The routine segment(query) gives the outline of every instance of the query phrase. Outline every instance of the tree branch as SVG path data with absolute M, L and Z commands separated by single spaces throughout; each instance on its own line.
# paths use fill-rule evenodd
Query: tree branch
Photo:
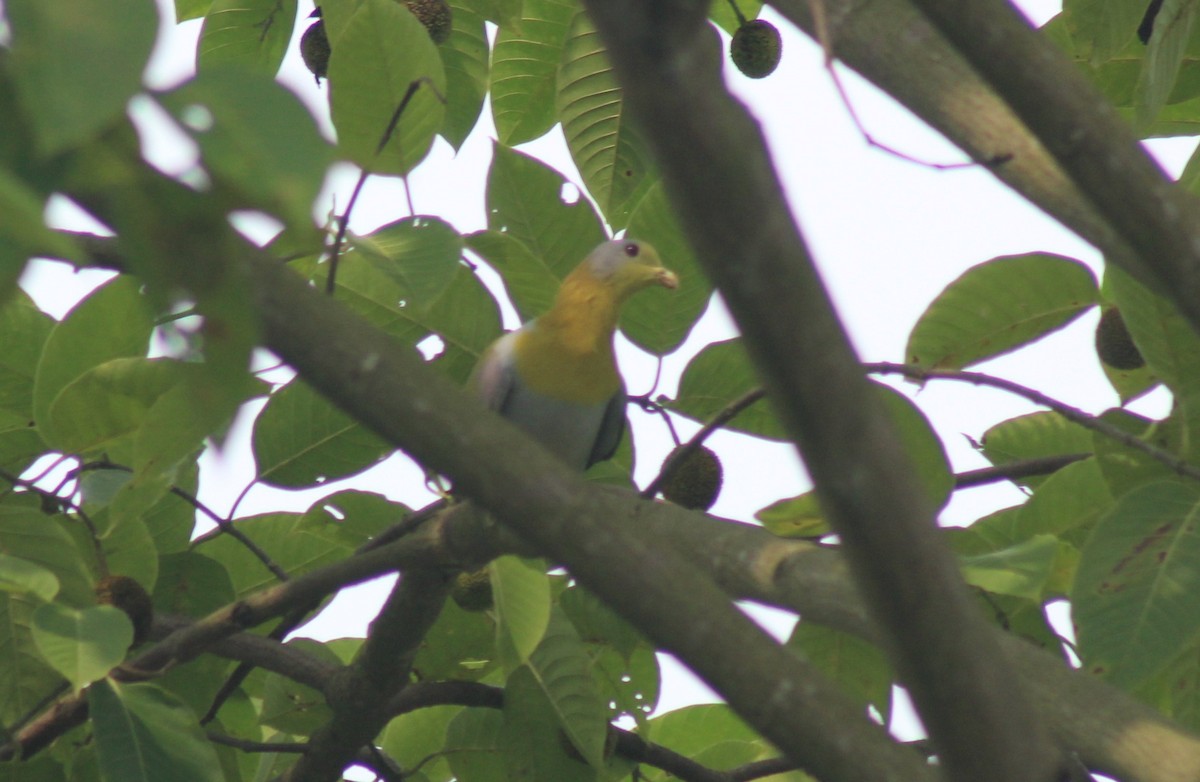
M 870 388 L 791 216 L 757 125 L 727 93 L 721 80 L 719 51 L 705 23 L 706 2 L 585 1 L 608 49 L 629 110 L 644 132 L 662 172 L 668 194 L 697 257 L 726 300 L 783 423 L 800 448 L 833 527 L 842 538 L 848 559 L 886 636 L 895 666 L 909 687 L 949 777 L 976 782 L 1025 782 L 1054 779 L 1063 763 L 1034 714 L 964 586 L 957 565 L 934 526 L 934 514 L 882 403 Z
M 1131 127 L 1059 48 L 1035 31 L 1012 5 L 1002 0 L 913 0 L 913 5 L 923 13 L 968 63 L 991 85 L 1046 148 L 1102 218 L 1137 255 L 1141 263 L 1130 267 L 1122 255 L 1111 258 L 1136 277 L 1151 273 L 1155 289 L 1169 298 L 1195 329 L 1200 332 L 1200 202 L 1169 180 L 1140 144 Z

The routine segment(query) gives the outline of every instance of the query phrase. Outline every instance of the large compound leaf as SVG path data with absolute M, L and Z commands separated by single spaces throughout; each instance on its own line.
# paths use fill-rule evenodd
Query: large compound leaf
M 590 193 L 611 227 L 616 230 L 626 226 L 632 209 L 656 179 L 648 150 L 634 127 L 598 32 L 585 13 L 579 12 L 574 19 L 563 50 L 563 57 L 558 76 L 557 110 L 572 157 Z
M 535 139 L 546 133 L 558 120 L 554 103 L 558 69 L 570 24 L 579 7 L 575 0 L 524 0 L 519 26 L 505 26 L 498 32 L 492 58 L 491 91 L 492 112 L 500 143 L 511 147 Z

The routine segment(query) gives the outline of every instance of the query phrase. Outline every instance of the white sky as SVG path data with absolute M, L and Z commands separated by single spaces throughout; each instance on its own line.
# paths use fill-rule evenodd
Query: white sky
M 767 14 L 784 32 L 783 59 L 777 73 L 759 82 L 744 78 L 727 62 L 728 83 L 762 122 L 788 197 L 863 360 L 901 362 L 907 333 L 936 293 L 968 267 L 998 255 L 1046 250 L 1081 259 L 1100 273 L 1099 254 L 978 168 L 934 171 L 870 148 L 854 127 L 823 67 L 820 49 L 784 22 Z M 1095 413 L 1119 403 L 1109 389 L 1092 350 L 1093 313 L 1036 347 L 987 363 L 982 370 L 1005 376 Z M 485 227 L 483 187 L 494 134 L 485 110 L 484 119 L 457 156 L 440 140 L 430 159 L 409 178 L 417 211 L 442 216 L 463 233 Z M 744 519 L 766 503 L 804 491 L 808 483 L 789 447 L 762 445 L 735 435 L 719 435 L 711 442 L 725 455 L 726 487 L 713 513 Z M 986 466 L 962 435 L 978 438 L 992 424 L 1034 408 L 1001 392 L 936 382 L 914 397 L 941 435 L 956 471 Z M 917 158 L 943 162 L 962 161 L 961 153 L 887 97 L 844 68 L 840 71 L 857 112 L 876 139 Z M 225 511 L 248 481 L 248 429 L 242 428 L 223 455 L 205 459 L 201 496 L 211 507 Z M 191 72 L 199 20 L 178 27 L 167 21 L 147 79 L 154 88 L 172 87 Z M 362 633 L 384 586 L 376 584 L 348 591 L 336 601 L 336 608 L 306 627 L 305 633 L 322 638 Z M 59 316 L 94 284 L 94 275 L 72 275 L 59 264 L 41 264 L 23 282 L 43 307 Z M 374 180 L 365 190 L 351 227 L 361 233 L 406 215 L 405 201 L 396 180 Z M 354 484 L 420 505 L 421 471 L 397 457 L 359 477 Z M 1022 499 L 1014 488 L 1001 486 L 962 491 L 942 515 L 943 524 L 962 524 Z M 195 160 L 186 140 L 145 119 L 144 105 L 136 115 L 156 131 L 145 138 L 147 155 L 163 169 L 179 173 Z M 666 361 L 664 391 L 670 394 L 686 361 L 710 340 L 730 335 L 728 320 L 711 310 L 691 341 Z M 671 445 L 660 424 L 633 410 L 639 441 L 639 480 L 648 480 Z M 301 96 L 328 128 L 324 90 L 318 90 L 292 47 L 279 79 Z M 294 496 L 260 487 L 249 492 L 238 515 L 282 507 L 304 508 L 329 488 Z M 578 181 L 558 130 L 522 148 Z M 668 666 L 661 707 L 670 708 L 702 697 L 693 686 L 682 686 L 678 666 Z M 1180 171 L 1195 141 L 1155 142 L 1154 150 L 1171 171 Z M 621 351 L 622 366 L 636 391 L 654 364 L 631 348 Z M 328 212 L 330 193 L 344 206 L 355 176 L 347 166 L 331 177 L 319 214 Z M 1019 4 L 1039 23 L 1058 11 L 1052 0 L 1026 0 Z M 1139 408 L 1161 412 L 1165 397 L 1160 394 Z M 297 24 L 307 26 L 311 2 L 302 0 Z M 174 19 L 169 0 L 158 0 L 166 20 Z M 786 632 L 789 625 L 770 622 L 775 632 Z M 64 210 L 53 209 L 55 220 L 66 220 Z

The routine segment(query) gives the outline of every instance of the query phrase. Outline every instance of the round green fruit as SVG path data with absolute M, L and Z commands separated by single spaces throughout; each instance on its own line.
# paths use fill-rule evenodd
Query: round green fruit
M 129 576 L 116 575 L 103 578 L 95 585 L 94 592 L 98 604 L 115 606 L 127 615 L 132 623 L 134 632 L 132 646 L 136 646 L 148 639 L 153 622 L 153 604 L 150 596 L 139 582 Z
M 689 509 L 709 510 L 715 502 L 720 492 L 723 481 L 723 467 L 717 455 L 708 448 L 701 446 L 686 456 L 683 461 L 675 466 L 662 485 L 663 498 Z M 668 461 L 683 447 L 680 446 L 668 457 Z
M 748 78 L 760 79 L 770 75 L 777 67 L 781 58 L 781 37 L 777 28 L 769 22 L 759 19 L 744 23 L 734 34 L 730 46 L 730 56 L 737 68 Z
M 330 53 L 330 46 L 322 19 L 317 19 L 307 29 L 302 36 L 300 42 L 300 53 L 303 61 L 319 83 L 321 79 L 326 77 Z
M 1095 341 L 1097 354 L 1104 363 L 1115 369 L 1129 371 L 1142 368 L 1145 364 L 1144 358 L 1133 341 L 1120 312 L 1116 307 L 1109 307 L 1103 312 L 1095 333 Z
M 452 11 L 447 0 L 402 0 L 404 4 L 422 23 L 428 31 L 431 38 L 435 44 L 441 44 L 449 38 L 452 28 Z

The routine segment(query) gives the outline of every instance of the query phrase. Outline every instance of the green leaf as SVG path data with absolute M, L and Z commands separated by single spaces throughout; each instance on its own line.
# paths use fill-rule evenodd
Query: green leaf
M 272 394 L 266 406 L 255 421 L 252 443 L 260 480 L 271 485 L 294 488 L 311 486 L 353 475 L 380 461 L 392 451 L 392 447 L 323 398 L 297 377 Z
M 1136 115 L 1140 126 L 1149 125 L 1159 114 L 1167 102 L 1178 79 L 1197 15 L 1197 3 L 1193 0 L 1164 0 L 1156 18 L 1143 62 L 1137 90 Z
M 465 711 L 464 706 L 448 705 L 418 709 L 393 718 L 384 729 L 378 741 L 381 750 L 402 768 L 413 769 L 420 765 L 420 774 L 430 782 L 448 782 L 452 777 L 448 758 L 441 754 L 445 750 L 449 723 Z
M 331 115 L 338 132 L 339 151 L 359 166 L 376 174 L 406 175 L 425 157 L 443 120 L 445 108 L 438 96 L 445 94 L 446 82 L 442 61 L 424 26 L 402 5 L 392 0 L 364 0 L 338 35 L 329 27 L 332 50 L 329 65 Z M 392 132 L 385 136 L 409 89 L 415 89 Z
M 462 782 L 510 782 L 502 757 L 502 733 L 504 718 L 500 710 L 488 709 L 464 709 L 448 723 L 446 734 L 445 751 L 454 777 Z
M 1074 43 L 1092 64 L 1099 64 L 1110 59 L 1133 41 L 1147 6 L 1146 0 L 1063 0 L 1063 16 Z
M 555 615 L 544 638 L 526 665 L 518 667 L 507 679 L 505 691 L 505 734 L 509 740 L 509 768 L 517 778 L 561 778 L 561 774 L 570 773 L 560 741 L 555 741 L 560 730 L 572 746 L 595 769 L 604 768 L 603 754 L 607 727 L 607 709 L 598 697 L 590 673 L 590 661 L 574 628 L 560 613 Z
M 906 397 L 894 389 L 879 383 L 873 383 L 877 393 L 881 395 L 885 406 L 898 430 L 899 435 L 917 470 L 917 475 L 934 506 L 939 509 L 945 506 L 954 487 L 954 478 L 941 442 L 922 412 Z
M 497 34 L 492 58 L 491 95 L 492 113 L 500 144 L 514 146 L 541 137 L 558 122 L 554 102 L 558 69 L 570 25 L 579 7 L 575 0 L 524 0 L 520 23 L 503 27 Z
M 632 209 L 656 179 L 648 150 L 625 109 L 622 93 L 598 33 L 587 14 L 581 11 L 574 18 L 564 48 L 558 75 L 557 110 L 571 155 L 591 195 L 614 230 L 625 227 Z
M 1016 417 L 996 424 L 984 433 L 981 442 L 983 455 L 994 465 L 1001 466 L 1012 462 L 1053 456 L 1090 453 L 1093 449 L 1093 432 L 1051 411 L 1043 411 Z M 1034 487 L 1046 480 L 1046 476 L 1027 476 L 1014 481 L 1020 484 Z
M 496 669 L 496 626 L 489 612 L 469 612 L 461 608 L 452 600 L 447 600 L 434 625 L 426 635 L 417 653 L 413 666 L 414 673 L 424 680 L 450 680 L 477 681 Z
M 807 660 L 842 687 L 844 691 L 863 706 L 873 706 L 880 715 L 886 718 L 890 715 L 893 674 L 885 654 L 877 647 L 857 637 L 815 623 L 800 621 L 795 627 L 787 643 L 789 647 L 797 650 Z
M 39 602 L 24 596 L 0 591 L 0 718 L 8 725 L 14 724 L 36 707 L 43 708 L 46 694 L 62 685 L 63 680 L 43 659 L 32 639 L 30 628 L 32 614 Z
M 1148 367 L 1172 392 L 1174 400 L 1173 415 L 1183 426 L 1177 454 L 1194 460 L 1200 453 L 1200 339 L 1170 301 L 1152 293 L 1129 276 L 1115 269 L 1109 269 L 1108 278 L 1127 328 L 1146 361 Z
M 906 349 L 906 361 L 925 367 L 959 369 L 1014 350 L 1066 325 L 1098 301 L 1098 288 L 1093 274 L 1087 266 L 1073 259 L 1046 253 L 999 257 L 973 267 L 948 286 L 925 311 L 911 332 Z
M 237 527 L 261 549 L 274 564 L 293 577 L 339 560 L 351 552 L 349 547 L 335 545 L 325 538 L 296 531 L 296 524 L 301 516 L 291 513 L 271 513 L 236 520 Z M 224 566 L 234 587 L 237 598 L 241 599 L 254 592 L 277 583 L 276 577 L 258 557 L 252 553 L 240 542 L 226 535 L 203 539 L 200 550 Z
M 0 553 L 0 591 L 32 596 L 42 601 L 51 601 L 59 591 L 59 581 L 52 571 L 33 562 Z
M 810 491 L 794 497 L 783 499 L 769 505 L 755 513 L 755 518 L 762 523 L 763 527 L 774 535 L 787 538 L 807 538 L 828 534 L 830 530 L 827 519 L 824 515 L 815 491 Z
M 7 302 L 11 295 L 10 289 L 23 270 L 27 259 L 34 256 L 47 255 L 56 258 L 79 260 L 83 255 L 73 241 L 48 227 L 44 221 L 45 200 L 21 180 L 0 167 L 0 235 L 4 246 L 11 251 L 0 259 L 0 302 Z
M 318 130 L 309 112 L 295 95 L 266 74 L 229 67 L 203 69 L 198 76 L 172 91 L 159 96 L 160 101 L 199 144 L 204 165 L 216 181 L 230 190 L 237 206 L 261 210 L 277 216 L 292 230 L 313 232 L 312 208 L 324 183 L 326 171 L 333 159 L 332 148 Z
M 399 303 L 407 294 L 394 281 L 357 253 L 349 253 L 341 258 L 337 279 L 337 299 L 406 345 L 414 346 L 431 335 L 436 335 L 442 343 L 442 350 L 429 361 L 459 382 L 465 382 L 482 351 L 501 333 L 499 308 L 492 296 L 469 269 L 460 265 L 450 286 L 426 312 L 414 307 L 400 307 Z M 314 279 L 319 286 L 324 285 L 324 265 Z
M 154 3 L 149 0 L 74 0 L 68 3 L 44 2 L 40 0 L 8 0 L 5 12 L 12 31 L 12 51 L 6 70 L 14 80 L 24 114 L 33 127 L 38 156 L 47 157 L 87 141 L 123 115 L 128 100 L 141 88 L 141 78 L 157 34 L 157 17 Z
M 1130 687 L 1154 674 L 1193 642 L 1200 627 L 1200 605 L 1193 597 L 1200 588 L 1200 572 L 1194 565 L 1200 558 L 1200 488 L 1173 480 L 1154 482 L 1129 491 L 1097 524 L 1085 547 L 1071 596 L 1080 654 L 1086 671 L 1104 676 L 1116 686 Z
M 71 453 L 96 453 L 114 448 L 114 441 L 132 437 L 142 425 L 151 406 L 165 393 L 181 381 L 186 365 L 171 359 L 149 359 L 129 357 L 110 360 L 85 372 L 61 390 L 49 408 L 49 415 L 41 427 L 42 436 L 52 446 Z
M 647 241 L 656 248 L 664 264 L 679 276 L 680 284 L 677 290 L 643 293 L 629 300 L 623 308 L 621 318 L 622 331 L 634 344 L 655 355 L 664 355 L 677 349 L 688 336 L 707 306 L 712 294 L 712 286 L 698 264 L 667 198 L 663 185 L 659 182 L 653 185 L 631 212 L 626 236 Z
M 6 346 L 0 353 L 0 408 L 11 411 L 28 420 L 32 420 L 33 408 L 34 378 L 44 345 L 54 325 L 54 321 L 39 309 L 24 291 L 17 291 L 0 309 L 0 342 Z
M 174 0 L 175 12 L 175 19 L 177 23 L 204 17 L 212 6 L 213 0 Z
M 662 682 L 657 656 L 653 647 L 646 643 L 641 643 L 628 655 L 623 655 L 618 649 L 605 645 L 589 644 L 587 648 L 592 661 L 591 670 L 594 684 L 598 691 L 602 701 L 608 704 L 608 719 L 613 720 L 631 716 L 639 726 L 645 725 L 649 716 L 657 707 Z
M 1063 537 L 1072 531 L 1087 532 L 1101 515 L 1110 509 L 1114 500 L 1096 458 L 1091 458 L 1065 466 L 1048 477 L 1021 508 L 1017 524 L 1017 539 L 1025 539 L 1041 533 Z
M 686 707 L 661 715 L 649 721 L 645 736 L 647 740 L 661 745 L 714 769 L 723 770 L 733 768 L 756 759 L 761 754 L 757 742 L 761 740 L 726 704 L 706 704 Z M 658 782 L 674 778 L 669 773 L 658 769 L 644 769 L 646 779 Z
M 730 4 L 729 0 L 711 0 L 709 15 L 710 19 L 731 35 L 739 28 L 739 21 Z M 737 0 L 738 9 L 748 21 L 757 18 L 761 10 L 763 3 L 758 0 Z
M 314 503 L 297 522 L 296 531 L 324 538 L 341 546 L 356 548 L 366 543 L 376 535 L 402 519 L 411 512 L 405 505 L 390 500 L 383 495 L 365 491 L 347 490 L 322 498 Z
M 992 593 L 1015 596 L 1037 601 L 1043 600 L 1045 586 L 1052 575 L 1059 547 L 1058 539 L 1051 535 L 1036 535 L 1030 539 L 1001 550 L 964 558 L 961 563 L 964 577 L 967 583 Z
M 501 651 L 516 654 L 507 667 L 511 668 L 529 661 L 530 656 L 542 641 L 550 621 L 551 611 L 551 598 L 549 581 L 543 568 L 513 556 L 504 556 L 493 561 L 489 567 L 496 613 L 498 646 Z
M 123 660 L 133 639 L 133 626 L 124 612 L 114 606 L 104 605 L 81 609 L 73 609 L 54 603 L 47 603 L 36 609 L 32 617 L 32 636 L 43 658 L 69 681 L 77 692 L 89 684 L 103 677 Z
M 46 342 L 38 365 L 33 394 L 33 415 L 41 428 L 49 421 L 51 405 L 67 385 L 92 368 L 116 358 L 146 355 L 153 325 L 136 281 L 128 278 L 117 278 L 97 289 L 73 309 L 54 328 Z
M 1119 498 L 1131 489 L 1146 483 L 1174 476 L 1172 469 L 1142 450 L 1133 448 L 1098 432 L 1093 435 L 1094 449 L 1097 460 L 1112 496 Z M 1159 423 L 1120 409 L 1107 411 L 1101 416 L 1101 420 L 1169 454 L 1177 452 L 1180 435 L 1179 421 L 1173 417 Z
M 205 18 L 197 53 L 197 69 L 202 72 L 212 67 L 233 66 L 243 71 L 255 71 L 273 77 L 279 69 L 293 30 L 297 9 L 297 0 L 213 0 Z
M 683 374 L 676 399 L 667 406 L 699 421 L 706 421 L 761 384 L 740 339 L 732 339 L 710 344 L 690 361 Z M 787 441 L 788 435 L 764 398 L 746 408 L 726 424 L 727 428 L 766 438 Z
M 509 269 L 500 265 L 505 258 L 497 259 L 496 264 L 523 319 L 535 316 L 549 306 L 559 281 L 580 263 L 596 246 L 607 238 L 600 221 L 590 203 L 580 196 L 571 202 L 564 197 L 571 185 L 560 173 L 533 158 L 511 149 L 496 144 L 487 182 L 486 199 L 489 231 L 503 233 L 520 242 L 537 267 Z M 492 257 L 482 250 L 478 243 L 472 242 L 470 246 L 492 263 Z M 534 303 L 544 306 L 534 310 Z
M 452 11 L 452 30 L 449 39 L 439 47 L 446 76 L 446 97 L 445 120 L 440 133 L 457 151 L 475 126 L 481 113 L 489 79 L 489 51 L 483 16 L 474 7 L 460 0 L 452 0 L 450 4 Z
M 194 713 L 172 695 L 153 684 L 121 684 L 105 680 L 90 688 L 88 695 L 89 712 L 103 776 L 107 780 L 120 780 L 124 782 L 159 782 L 168 778 L 173 782 L 225 782 L 213 746 L 204 735 Z
M 389 224 L 363 237 L 354 237 L 353 246 L 378 268 L 397 282 L 406 293 L 406 298 L 399 303 L 401 307 L 412 306 L 427 311 L 446 290 L 456 277 L 464 244 L 461 236 L 451 225 L 436 217 L 421 216 L 403 219 Z
M 60 586 L 59 601 L 79 608 L 94 602 L 90 573 L 84 558 L 71 536 L 64 530 L 59 517 L 48 516 L 39 509 L 0 506 L 0 552 L 44 568 L 54 574 Z
M 271 672 L 266 675 L 264 686 L 260 720 L 262 724 L 293 735 L 310 736 L 317 731 L 334 716 L 323 693 L 275 672 Z M 296 638 L 285 644 L 290 649 L 326 663 L 341 664 L 340 658 L 323 644 L 304 638 Z
M 236 597 L 228 570 L 216 560 L 195 551 L 164 555 L 160 560 L 160 572 L 152 594 L 155 610 L 193 616 L 203 616 L 226 604 L 233 602 Z

